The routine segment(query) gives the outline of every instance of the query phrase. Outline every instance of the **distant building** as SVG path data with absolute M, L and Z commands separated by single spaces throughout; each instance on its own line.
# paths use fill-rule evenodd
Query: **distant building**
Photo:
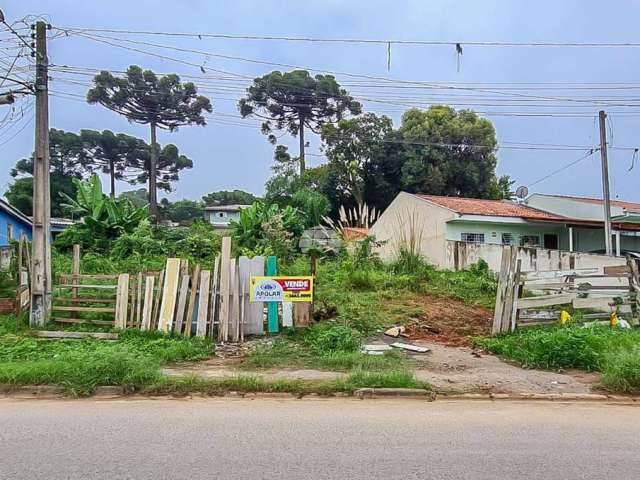
M 21 233 L 25 234 L 28 240 L 31 240 L 32 223 L 30 218 L 25 215 L 6 201 L 0 198 L 0 246 L 5 246 L 9 244 L 10 240 L 16 240 L 20 238 Z
M 204 208 L 204 216 L 205 220 L 212 224 L 216 229 L 227 230 L 232 220 L 239 220 L 241 210 L 249 207 L 252 205 L 240 205 L 236 204 L 234 205 L 230 205 L 208 206 Z

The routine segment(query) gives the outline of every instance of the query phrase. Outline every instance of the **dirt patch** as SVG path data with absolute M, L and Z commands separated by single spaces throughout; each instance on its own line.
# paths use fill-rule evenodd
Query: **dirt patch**
M 470 337 L 490 334 L 493 313 L 489 309 L 476 305 L 468 305 L 458 300 L 430 295 L 422 295 L 413 301 L 416 305 L 423 312 L 420 316 L 411 318 L 407 324 L 407 332 L 410 340 L 427 340 L 449 346 L 467 346 L 471 344 Z

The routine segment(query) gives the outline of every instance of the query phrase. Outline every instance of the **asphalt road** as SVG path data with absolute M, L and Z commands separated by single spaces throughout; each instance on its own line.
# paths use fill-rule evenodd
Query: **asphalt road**
M 62 401 L 0 399 L 0 479 L 257 479 L 537 479 L 640 479 L 640 407 L 610 406 L 599 404 L 571 404 L 498 402 L 454 402 L 327 400 L 283 400 L 261 399 Z

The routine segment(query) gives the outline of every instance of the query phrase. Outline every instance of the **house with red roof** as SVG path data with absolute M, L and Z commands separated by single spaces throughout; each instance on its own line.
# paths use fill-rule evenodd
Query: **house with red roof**
M 401 192 L 380 217 L 371 229 L 371 234 L 384 243 L 380 252 L 383 258 L 390 260 L 395 257 L 402 246 L 413 244 L 430 263 L 444 267 L 451 267 L 451 242 L 461 242 L 473 244 L 509 245 L 539 249 L 602 253 L 604 249 L 603 207 L 601 200 L 535 194 L 521 202 L 478 199 L 416 194 Z M 612 203 L 612 213 L 614 232 L 614 244 L 619 255 L 629 251 L 640 252 L 640 204 L 617 201 Z

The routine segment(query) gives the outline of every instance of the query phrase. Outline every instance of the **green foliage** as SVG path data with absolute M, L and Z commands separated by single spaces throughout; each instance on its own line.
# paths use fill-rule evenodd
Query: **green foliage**
M 615 391 L 634 394 L 640 393 L 640 343 L 631 348 L 616 350 L 605 355 L 602 381 L 604 386 Z
M 439 295 L 452 297 L 463 301 L 469 304 L 478 304 L 490 309 L 494 308 L 497 289 L 497 280 L 493 274 L 483 267 L 472 266 L 470 270 L 457 271 L 439 270 L 428 265 L 423 271 L 421 275 L 423 282 L 420 287 L 424 292 Z
M 241 210 L 239 220 L 231 222 L 232 235 L 236 247 L 246 254 L 275 254 L 282 258 L 288 258 L 296 247 L 295 241 L 300 235 L 304 227 L 303 219 L 297 209 L 291 207 L 281 208 L 276 204 L 267 205 L 261 202 L 255 202 L 252 206 Z
M 204 218 L 203 217 L 203 205 L 199 202 L 185 199 L 174 202 L 170 202 L 163 198 L 162 205 L 162 216 L 165 218 L 174 222 L 186 222 Z
M 255 115 L 264 119 L 261 131 L 268 136 L 270 142 L 275 144 L 277 138 L 272 132 L 284 130 L 294 136 L 300 136 L 302 142 L 305 127 L 316 132 L 325 124 L 337 121 L 347 114 L 359 115 L 362 106 L 350 96 L 347 91 L 338 84 L 332 75 L 317 75 L 313 77 L 304 69 L 284 73 L 276 71 L 255 79 L 253 83 L 247 90 L 247 96 L 239 101 L 240 114 L 244 117 Z M 301 176 L 305 169 L 304 147 L 300 152 L 299 162 Z
M 295 192 L 292 198 L 292 205 L 302 213 L 305 219 L 305 226 L 309 228 L 320 225 L 322 223 L 323 217 L 330 211 L 330 203 L 328 199 L 325 195 L 314 191 L 308 188 L 304 188 Z
M 212 105 L 208 98 L 198 94 L 196 86 L 191 82 L 182 83 L 178 75 L 170 74 L 159 77 L 150 70 L 142 70 L 139 66 L 131 65 L 122 77 L 113 76 L 109 71 L 103 71 L 94 77 L 94 87 L 87 92 L 87 101 L 91 104 L 100 104 L 109 109 L 124 116 L 131 122 L 150 125 L 152 142 L 147 156 L 138 163 L 142 173 L 137 177 L 136 182 L 149 182 L 150 202 L 150 210 L 153 216 L 157 215 L 156 188 L 170 189 L 170 181 L 177 180 L 179 170 L 192 167 L 191 159 L 179 154 L 176 145 L 168 145 L 161 150 L 155 141 L 157 127 L 173 131 L 181 126 L 190 125 L 206 125 L 205 112 L 212 112 Z
M 402 369 L 401 370 L 389 371 L 379 372 L 381 371 L 373 371 L 357 370 L 351 373 L 346 382 L 351 389 L 364 388 L 409 388 L 431 390 L 431 386 L 424 382 L 417 380 L 412 372 L 408 370 Z
M 361 337 L 359 333 L 353 329 L 345 325 L 324 323 L 311 330 L 305 337 L 305 342 L 308 343 L 314 352 L 321 355 L 339 352 L 353 352 L 359 350 L 361 343 Z
M 105 250 L 109 248 L 111 242 L 123 234 L 132 232 L 148 215 L 146 207 L 136 208 L 128 201 L 104 196 L 102 192 L 102 185 L 97 175 L 93 175 L 90 180 L 85 182 L 75 179 L 73 180 L 77 190 L 76 200 L 66 196 L 67 203 L 63 205 L 67 210 L 82 218 L 83 222 L 74 224 L 59 235 L 55 243 L 61 249 L 70 248 L 77 243 L 88 249 Z
M 477 343 L 492 352 L 504 357 L 515 361 L 528 368 L 540 368 L 556 370 L 570 368 L 578 368 L 589 371 L 601 371 L 606 363 L 608 354 L 617 354 L 621 351 L 632 349 L 640 343 L 640 332 L 614 329 L 604 326 L 583 327 L 574 325 L 564 327 L 544 328 L 533 328 L 495 337 L 477 339 Z
M 251 193 L 237 189 L 232 191 L 219 191 L 208 193 L 202 197 L 202 202 L 207 206 L 240 205 L 250 205 L 259 199 Z
M 49 341 L 20 335 L 25 326 L 13 317 L 5 317 L 0 320 L 0 384 L 18 385 L 23 384 L 55 384 L 64 386 L 69 393 L 75 395 L 89 395 L 96 385 L 121 385 L 133 388 L 139 388 L 160 378 L 160 365 L 169 362 L 204 359 L 211 355 L 213 347 L 208 340 L 194 338 L 190 339 L 177 336 L 172 337 L 156 332 L 144 332 L 129 330 L 122 332 L 118 341 L 106 342 L 93 339 Z

